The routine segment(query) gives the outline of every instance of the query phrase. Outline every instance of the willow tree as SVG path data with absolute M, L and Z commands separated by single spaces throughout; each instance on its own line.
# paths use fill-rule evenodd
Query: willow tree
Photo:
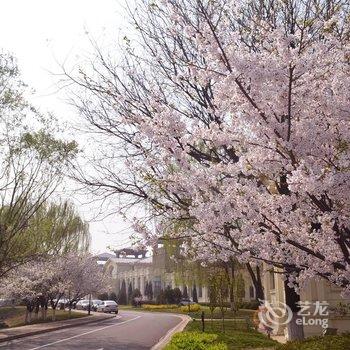
M 69 246 L 77 245 L 81 238 L 87 235 L 86 226 L 73 210 L 71 205 L 63 204 L 48 204 L 51 197 L 61 184 L 70 162 L 77 155 L 77 145 L 75 141 L 66 141 L 55 136 L 59 130 L 54 117 L 41 115 L 24 97 L 27 93 L 26 88 L 22 81 L 14 58 L 8 54 L 0 53 L 0 278 L 17 266 L 44 254 L 50 253 L 60 247 L 67 250 Z

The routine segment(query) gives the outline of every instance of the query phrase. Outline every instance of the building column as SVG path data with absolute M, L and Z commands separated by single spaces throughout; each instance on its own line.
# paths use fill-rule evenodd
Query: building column
M 142 295 L 144 295 L 145 289 L 145 278 L 146 277 L 142 276 L 140 278 L 140 285 L 141 283 L 140 287 L 140 291 Z

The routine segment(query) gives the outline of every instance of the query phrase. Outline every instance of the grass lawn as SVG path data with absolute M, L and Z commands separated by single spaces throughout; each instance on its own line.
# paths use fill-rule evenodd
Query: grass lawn
M 222 323 L 218 321 L 210 322 L 211 321 L 205 323 L 205 332 L 208 333 L 217 334 L 218 336 L 217 341 L 225 343 L 229 349 L 239 349 L 268 348 L 275 349 L 278 343 L 276 341 L 269 339 L 265 335 L 258 332 L 254 330 L 247 331 L 244 324 L 239 322 L 233 321 L 225 321 L 225 334 L 222 330 Z M 186 327 L 184 331 L 187 332 L 192 332 L 201 331 L 201 321 L 191 321 Z
M 18 306 L 14 307 L 0 307 L 0 320 L 4 321 L 9 327 L 16 327 L 25 325 L 24 321 L 25 319 L 26 308 L 23 306 Z M 64 310 L 56 310 L 56 321 L 64 320 L 69 319 L 69 312 Z M 47 309 L 47 320 L 34 320 L 30 323 L 32 324 L 36 323 L 51 322 L 52 309 Z M 71 318 L 80 318 L 88 315 L 84 313 L 76 312 L 72 311 Z M 34 318 L 34 312 L 31 317 Z M 41 314 L 39 310 L 39 318 Z
M 180 307 L 168 305 L 170 306 L 168 308 L 166 304 L 164 307 L 157 309 L 149 309 L 141 307 L 142 308 L 135 308 L 129 305 L 125 306 L 119 305 L 120 310 L 146 311 L 155 312 L 161 312 L 180 313 L 189 315 L 192 318 L 201 318 L 201 312 L 204 311 L 206 319 L 211 319 L 209 307 L 205 306 L 200 306 L 200 310 L 198 311 L 188 313 L 187 311 L 183 311 Z M 252 319 L 255 312 L 255 310 L 240 309 L 235 313 L 228 309 L 225 312 L 225 318 L 247 318 Z M 213 314 L 213 319 L 221 319 L 221 314 L 220 309 L 216 308 Z
M 348 334 L 330 336 L 332 335 L 315 337 L 309 338 L 303 341 L 298 341 L 288 342 L 285 344 L 281 345 L 276 349 L 281 350 L 346 350 L 350 349 L 350 333 L 346 333 Z

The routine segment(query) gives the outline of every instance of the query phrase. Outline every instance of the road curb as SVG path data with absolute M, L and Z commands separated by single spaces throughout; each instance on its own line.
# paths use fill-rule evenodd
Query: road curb
M 166 335 L 161 338 L 160 338 L 159 342 L 152 347 L 151 350 L 160 350 L 164 348 L 170 341 L 172 337 L 175 333 L 182 332 L 188 323 L 188 322 L 192 321 L 192 318 L 186 315 L 173 314 L 169 314 L 167 315 L 172 315 L 181 318 L 182 320 L 181 322 L 167 332 Z
M 93 323 L 101 322 L 107 320 L 111 319 L 116 317 L 117 316 L 101 317 L 97 316 L 93 316 L 94 318 L 95 319 L 90 319 L 80 323 L 75 323 L 55 326 L 55 327 L 37 330 L 21 334 L 5 337 L 7 338 L 0 338 L 0 343 L 2 343 L 18 339 L 35 335 L 47 333 L 52 332 L 58 330 L 77 327 Z

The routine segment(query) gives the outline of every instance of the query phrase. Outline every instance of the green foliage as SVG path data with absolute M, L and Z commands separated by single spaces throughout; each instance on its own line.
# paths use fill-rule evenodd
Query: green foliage
M 26 99 L 26 86 L 22 81 L 14 58 L 10 55 L 0 52 L 0 180 L 1 191 L 0 208 L 0 278 L 5 276 L 15 267 L 48 254 L 64 253 L 76 250 L 87 250 L 89 243 L 87 224 L 82 221 L 72 205 L 67 202 L 50 204 L 50 198 L 60 184 L 68 169 L 70 161 L 76 156 L 78 149 L 75 141 L 65 141 L 56 137 L 57 125 L 53 117 L 41 115 Z
M 257 310 L 259 306 L 259 301 L 255 300 L 251 300 L 253 301 L 246 302 L 242 302 L 239 304 L 239 308 L 244 309 L 246 309 Z
M 170 286 L 167 286 L 164 292 L 165 303 L 166 302 L 168 304 L 176 304 L 175 300 L 174 291 Z
M 241 273 L 239 273 L 236 278 L 235 281 L 235 295 L 237 299 L 241 301 L 244 297 L 245 295 L 245 283 L 243 277 Z
M 90 243 L 90 237 L 87 224 L 82 220 L 72 204 L 68 202 L 64 202 L 56 204 L 42 204 L 38 207 L 33 208 L 32 204 L 24 199 L 19 201 L 12 207 L 8 206 L 0 208 L 0 228 L 1 226 L 0 239 L 4 243 L 0 245 L 0 277 L 6 273 L 14 265 L 20 265 L 37 258 L 47 255 L 53 255 L 79 251 L 87 251 Z M 26 214 L 25 209 L 32 215 Z
M 176 287 L 173 291 L 174 301 L 177 304 L 179 304 L 182 298 L 182 293 L 180 289 L 181 288 Z
M 115 292 L 111 292 L 108 297 L 108 300 L 113 300 L 117 302 L 118 301 L 117 296 Z
M 109 296 L 107 292 L 106 292 L 99 294 L 97 297 L 97 299 L 102 300 L 108 300 Z
M 215 321 L 211 322 L 207 322 L 206 327 L 206 331 L 209 333 L 218 335 L 217 341 L 220 342 L 225 343 L 229 349 L 235 350 L 239 349 L 268 348 L 274 349 L 278 343 L 275 341 L 267 338 L 267 336 L 252 329 L 247 331 L 247 325 L 244 321 L 240 322 L 236 321 L 226 320 L 225 323 L 225 333 L 222 332 L 221 322 Z M 201 332 L 201 322 L 193 321 L 188 323 L 185 329 L 186 332 Z
M 178 333 L 173 336 L 171 341 L 165 348 L 165 350 L 175 350 L 179 349 L 190 350 L 226 350 L 227 346 L 222 343 L 218 343 L 217 340 L 218 336 L 215 334 L 211 334 L 195 332 L 181 332 L 183 333 Z
M 140 305 L 139 303 L 140 303 L 142 295 L 139 289 L 137 289 L 137 288 L 133 290 L 131 296 L 131 302 L 134 307 Z M 139 301 L 136 300 L 139 299 Z
M 315 337 L 308 338 L 302 341 L 296 341 L 288 342 L 285 344 L 279 346 L 276 350 L 341 350 L 350 349 L 350 333 L 340 335 L 331 335 Z
M 159 304 L 166 304 L 166 300 L 164 291 L 162 288 L 156 297 L 156 303 Z
M 181 312 L 185 313 L 188 312 L 198 312 L 201 308 L 199 304 L 191 304 L 189 305 L 184 305 L 180 307 Z
M 122 282 L 122 284 L 118 294 L 117 300 L 118 304 L 125 305 L 127 305 L 127 299 L 126 284 L 124 279 Z
M 147 294 L 146 294 L 149 300 L 153 300 L 153 289 L 152 282 L 148 282 Z
M 130 281 L 128 288 L 128 304 L 131 304 L 132 300 L 132 291 L 133 291 L 131 282 Z
M 183 293 L 183 297 L 184 299 L 188 299 L 188 293 L 187 286 L 185 285 Z
M 198 303 L 198 299 L 196 286 L 194 283 L 192 294 L 193 302 Z
M 38 158 L 47 160 L 52 163 L 54 162 L 59 163 L 71 159 L 75 157 L 78 151 L 77 143 L 74 141 L 65 141 L 54 138 L 51 134 L 43 130 L 31 133 L 27 132 L 21 136 L 20 143 L 20 147 L 14 150 L 14 152 L 22 152 L 28 150 L 34 150 Z
M 165 304 L 154 305 L 150 304 L 143 304 L 142 307 L 143 309 L 152 311 L 153 310 L 163 310 L 174 309 L 178 309 L 178 305 L 174 304 L 173 305 Z
M 216 307 L 218 303 L 218 290 L 215 278 L 213 275 L 211 279 L 210 278 L 210 283 L 208 287 L 209 306 L 211 314 L 212 314 Z

